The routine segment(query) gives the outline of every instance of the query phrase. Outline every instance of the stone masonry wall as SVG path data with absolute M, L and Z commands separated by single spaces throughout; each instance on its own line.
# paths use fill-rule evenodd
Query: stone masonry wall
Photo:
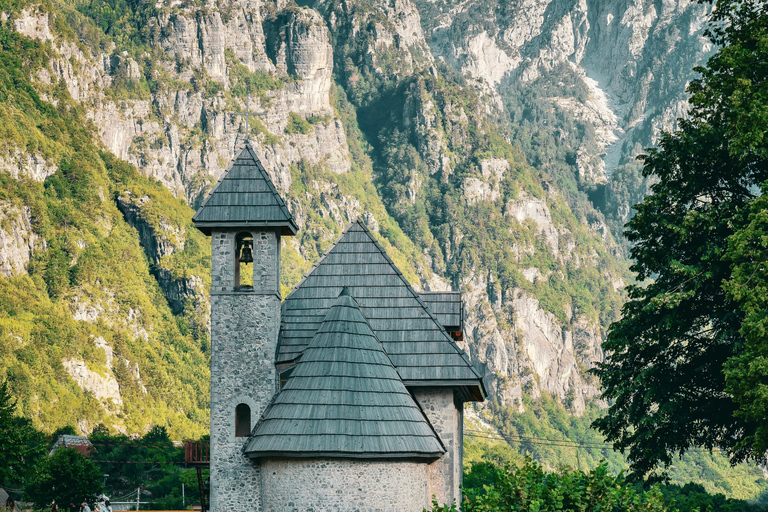
M 454 399 L 453 389 L 434 388 L 422 389 L 413 389 L 413 395 L 420 405 L 446 448 L 446 454 L 429 466 L 429 489 L 430 499 L 433 494 L 440 504 L 450 504 L 455 500 L 458 506 L 461 502 L 460 487 L 462 476 L 462 462 L 463 408 L 457 408 Z
M 339 459 L 284 459 L 261 461 L 262 510 L 272 512 L 322 511 L 327 512 L 420 512 L 429 506 L 429 500 L 427 480 L 428 462 L 351 460 Z
M 253 249 L 254 269 L 253 284 L 254 290 L 258 293 L 279 293 L 280 289 L 280 243 L 275 243 L 280 238 L 275 231 L 262 231 L 260 232 L 253 232 Z
M 232 290 L 235 277 L 235 241 L 236 231 L 229 232 L 212 232 L 212 252 L 211 287 L 212 295 L 218 292 Z
M 254 273 L 259 273 L 252 290 L 245 291 L 234 287 L 235 273 L 235 239 L 237 232 L 214 232 L 212 238 L 211 349 L 211 510 L 217 512 L 258 512 L 260 508 L 260 481 L 259 468 L 241 453 L 247 437 L 235 437 L 235 407 L 242 402 L 251 407 L 251 429 L 255 424 L 277 390 L 277 378 L 274 362 L 280 319 L 280 297 L 275 285 L 279 280 L 279 236 L 273 231 L 254 232 Z

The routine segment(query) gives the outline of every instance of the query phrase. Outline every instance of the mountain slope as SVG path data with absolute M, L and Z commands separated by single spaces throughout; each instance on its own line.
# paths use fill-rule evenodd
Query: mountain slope
M 8 173 L 0 174 L 4 223 L 0 229 L 0 244 L 4 253 L 0 283 L 0 349 L 4 374 L 8 377 L 21 406 L 19 411 L 47 431 L 68 423 L 88 432 L 100 421 L 122 431 L 142 431 L 152 422 L 173 425 L 173 432 L 201 433 L 206 419 L 208 398 L 204 377 L 208 371 L 203 347 L 207 334 L 192 335 L 190 322 L 173 316 L 143 252 L 137 232 L 124 219 L 118 208 L 119 195 L 138 194 L 157 212 L 159 222 L 175 222 L 190 228 L 190 222 L 178 214 L 183 206 L 157 183 L 151 182 L 92 143 L 84 114 L 63 86 L 34 89 L 29 75 L 44 68 L 51 49 L 17 34 L 9 21 L 2 21 L 1 95 L 2 99 L 4 147 L 17 155 L 32 155 L 46 162 L 45 181 L 24 166 L 16 177 Z M 206 249 L 192 233 L 181 258 L 193 261 L 203 259 Z
M 92 3 L 58 7 L 49 13 L 29 7 L 18 9 L 12 20 L 17 31 L 52 45 L 50 61 L 34 78 L 41 85 L 57 82 L 82 103 L 107 149 L 135 164 L 143 174 L 159 179 L 170 190 L 196 204 L 221 171 L 238 139 L 241 119 L 226 113 L 242 110 L 245 95 L 265 114 L 254 130 L 277 185 L 286 193 L 302 230 L 295 241 L 287 241 L 285 286 L 293 284 L 349 220 L 364 214 L 374 231 L 396 248 L 396 260 L 417 284 L 429 289 L 462 288 L 470 301 L 467 349 L 486 370 L 503 402 L 521 407 L 523 386 L 535 395 L 542 389 L 569 401 L 576 413 L 598 392 L 582 372 L 599 354 L 600 331 L 618 313 L 623 270 L 600 231 L 597 212 L 586 211 L 598 229 L 590 228 L 584 213 L 574 217 L 566 197 L 540 172 L 530 167 L 497 121 L 502 113 L 486 102 L 484 95 L 447 70 L 435 70 L 414 5 L 355 2 L 342 9 L 336 4 L 320 2 L 317 11 L 294 6 L 277 9 L 270 3 L 233 4 L 232 11 L 208 11 L 201 7 L 160 7 L 105 4 L 97 14 Z M 134 194 L 118 200 L 126 219 L 137 227 L 156 279 L 163 285 L 176 264 L 153 248 L 151 232 L 135 222 L 141 196 Z M 186 293 L 204 308 L 204 299 L 186 283 L 173 296 Z M 192 312 L 184 317 L 199 327 L 206 322 Z M 181 311 L 179 300 L 169 299 L 176 314 Z M 100 11 L 117 8 L 111 18 Z

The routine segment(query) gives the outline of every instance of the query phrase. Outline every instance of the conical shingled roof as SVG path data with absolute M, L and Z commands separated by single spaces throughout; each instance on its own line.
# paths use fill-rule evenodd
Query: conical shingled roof
M 194 225 L 206 234 L 210 234 L 212 228 L 221 227 L 280 227 L 282 235 L 295 235 L 298 230 L 293 218 L 249 142 L 246 142 L 244 148 L 233 161 L 198 210 L 193 218 Z
M 445 449 L 421 410 L 403 384 L 396 370 L 362 314 L 356 301 L 344 290 L 328 313 L 279 394 L 263 415 L 244 451 L 250 457 L 305 457 L 320 456 L 354 458 L 419 458 L 436 459 L 444 453 Z
M 374 332 L 406 385 L 467 386 L 475 398 L 482 401 L 485 391 L 481 377 L 473 367 L 467 355 L 462 352 L 363 224 L 358 220 L 350 226 L 283 303 L 282 320 L 277 363 L 287 363 L 299 357 L 307 346 L 343 286 L 349 287 Z

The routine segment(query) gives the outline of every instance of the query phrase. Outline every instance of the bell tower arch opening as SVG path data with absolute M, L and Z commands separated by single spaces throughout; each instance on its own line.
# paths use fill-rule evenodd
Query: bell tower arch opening
M 253 235 L 249 232 L 240 232 L 236 235 L 235 265 L 234 287 L 237 289 L 247 289 L 253 287 Z

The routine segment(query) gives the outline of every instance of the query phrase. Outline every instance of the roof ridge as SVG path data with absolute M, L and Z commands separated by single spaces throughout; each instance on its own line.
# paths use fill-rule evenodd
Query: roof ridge
M 336 247 L 349 231 L 359 220 L 358 218 L 345 228 L 340 235 L 329 247 L 304 275 L 300 281 L 296 284 L 288 295 L 284 299 L 282 304 L 284 307 L 290 297 L 296 293 L 301 286 L 318 266 L 326 259 L 332 250 Z
M 245 148 L 256 163 L 256 167 L 261 173 L 272 193 L 277 199 L 279 205 L 288 218 L 291 218 L 292 216 L 285 202 L 280 194 L 277 190 L 273 182 L 265 168 L 264 168 L 262 163 L 251 146 L 249 141 L 246 141 Z

